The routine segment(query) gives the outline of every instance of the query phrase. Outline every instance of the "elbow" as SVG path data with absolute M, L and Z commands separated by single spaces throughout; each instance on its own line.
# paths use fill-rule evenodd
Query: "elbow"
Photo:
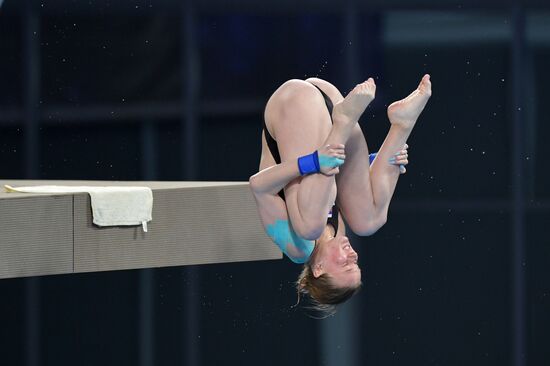
M 384 226 L 387 221 L 387 216 L 385 215 L 375 219 L 362 222 L 357 225 L 350 225 L 353 232 L 359 236 L 370 236 L 374 234 L 383 226 Z
M 253 175 L 249 178 L 249 186 L 253 193 L 259 193 L 258 181 L 257 174 Z

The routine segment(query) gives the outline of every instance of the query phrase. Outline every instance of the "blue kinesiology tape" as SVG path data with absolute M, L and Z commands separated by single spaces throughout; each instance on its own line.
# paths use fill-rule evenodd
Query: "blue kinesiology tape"
M 314 153 L 307 155 L 298 158 L 298 165 L 301 175 L 316 173 L 320 172 L 319 160 L 317 150 Z
M 291 227 L 288 220 L 277 219 L 274 223 L 266 226 L 266 231 L 268 235 L 277 245 L 281 250 L 284 253 L 295 263 L 305 263 L 309 258 L 314 248 L 314 241 L 304 239 L 298 236 Z

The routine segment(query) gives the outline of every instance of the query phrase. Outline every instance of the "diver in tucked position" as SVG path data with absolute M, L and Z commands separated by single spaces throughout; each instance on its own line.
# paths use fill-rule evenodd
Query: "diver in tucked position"
M 344 98 L 335 86 L 318 78 L 288 80 L 273 93 L 265 107 L 260 171 L 250 178 L 250 186 L 254 194 L 261 220 L 268 235 L 293 262 L 305 264 L 296 284 L 298 292 L 309 295 L 318 311 L 333 312 L 336 304 L 344 302 L 357 292 L 361 284 L 361 273 L 357 263 L 358 257 L 346 236 L 346 223 L 353 232 L 361 236 L 370 236 L 386 223 L 389 205 L 398 179 L 408 163 L 407 140 L 419 116 L 431 95 L 430 75 L 424 75 L 417 89 L 405 98 L 390 105 L 387 112 L 391 127 L 377 155 L 371 154 L 369 162 L 369 151 L 358 120 L 375 96 L 376 86 L 372 78 L 358 85 Z

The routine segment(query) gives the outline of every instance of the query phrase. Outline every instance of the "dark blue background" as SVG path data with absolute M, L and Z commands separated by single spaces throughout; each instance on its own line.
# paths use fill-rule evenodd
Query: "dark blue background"
M 362 365 L 512 365 L 513 331 L 513 169 L 513 138 L 512 27 L 511 6 L 487 2 L 487 7 L 433 2 L 401 2 L 358 9 L 359 38 L 354 45 L 346 36 L 347 21 L 338 4 L 294 10 L 290 3 L 206 2 L 197 5 L 195 31 L 199 70 L 197 75 L 186 75 L 182 31 L 183 11 L 169 1 L 34 2 L 40 19 L 38 160 L 33 177 L 25 171 L 25 83 L 27 62 L 24 48 L 25 2 L 6 1 L 0 13 L 0 178 L 131 180 L 184 180 L 186 160 L 181 148 L 185 135 L 183 117 L 174 112 L 146 118 L 93 111 L 152 105 L 181 105 L 187 78 L 197 77 L 198 134 L 195 142 L 198 161 L 197 180 L 245 180 L 258 170 L 263 106 L 273 91 L 287 79 L 317 76 L 333 83 L 345 94 L 355 84 L 373 75 L 378 85 L 377 98 L 360 121 L 371 149 L 378 149 L 389 127 L 384 107 L 414 90 L 424 72 L 432 75 L 433 95 L 410 140 L 408 173 L 400 178 L 386 226 L 372 237 L 358 239 L 355 245 L 361 257 L 364 287 L 354 301 Z M 178 267 L 153 270 L 154 364 L 183 365 L 190 347 L 198 348 L 200 363 L 206 365 L 323 365 L 320 347 L 320 322 L 291 307 L 297 298 L 292 286 L 300 268 L 288 260 L 200 266 L 193 271 Z M 127 271 L 41 277 L 39 283 L 40 359 L 43 365 L 134 365 L 139 363 L 139 270 Z M 525 163 L 523 196 L 526 203 L 526 293 L 527 365 L 548 365 L 550 332 L 550 243 L 545 232 L 550 221 L 549 129 L 544 107 L 550 96 L 550 41 L 539 42 L 535 14 L 550 22 L 549 8 L 531 1 L 526 4 L 529 61 L 526 84 L 525 118 L 532 112 L 537 132 L 527 136 L 524 145 L 533 150 L 518 151 Z M 0 365 L 26 364 L 26 279 L 0 280 Z M 185 337 L 188 291 L 194 291 L 199 305 L 199 335 L 191 344 Z M 148 156 L 140 133 L 144 122 L 153 122 L 156 156 Z M 407 22 L 427 37 L 412 41 L 391 39 L 393 25 L 407 35 Z M 207 103 L 238 103 L 243 100 L 253 106 L 212 114 Z M 346 56 L 353 45 L 358 79 L 351 80 Z M 449 17 L 448 27 L 435 26 L 431 20 Z M 501 36 L 491 36 L 493 27 L 507 29 Z M 334 339 L 335 352 L 342 346 Z

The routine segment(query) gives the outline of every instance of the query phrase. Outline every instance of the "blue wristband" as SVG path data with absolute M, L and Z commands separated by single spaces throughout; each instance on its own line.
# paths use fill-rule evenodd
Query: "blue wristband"
M 369 164 L 372 165 L 372 164 L 375 159 L 377 155 L 377 153 L 373 153 L 369 155 Z
M 300 157 L 298 159 L 298 164 L 299 170 L 301 175 L 303 175 L 320 172 L 320 168 L 319 164 L 318 153 L 316 150 L 314 153 Z

